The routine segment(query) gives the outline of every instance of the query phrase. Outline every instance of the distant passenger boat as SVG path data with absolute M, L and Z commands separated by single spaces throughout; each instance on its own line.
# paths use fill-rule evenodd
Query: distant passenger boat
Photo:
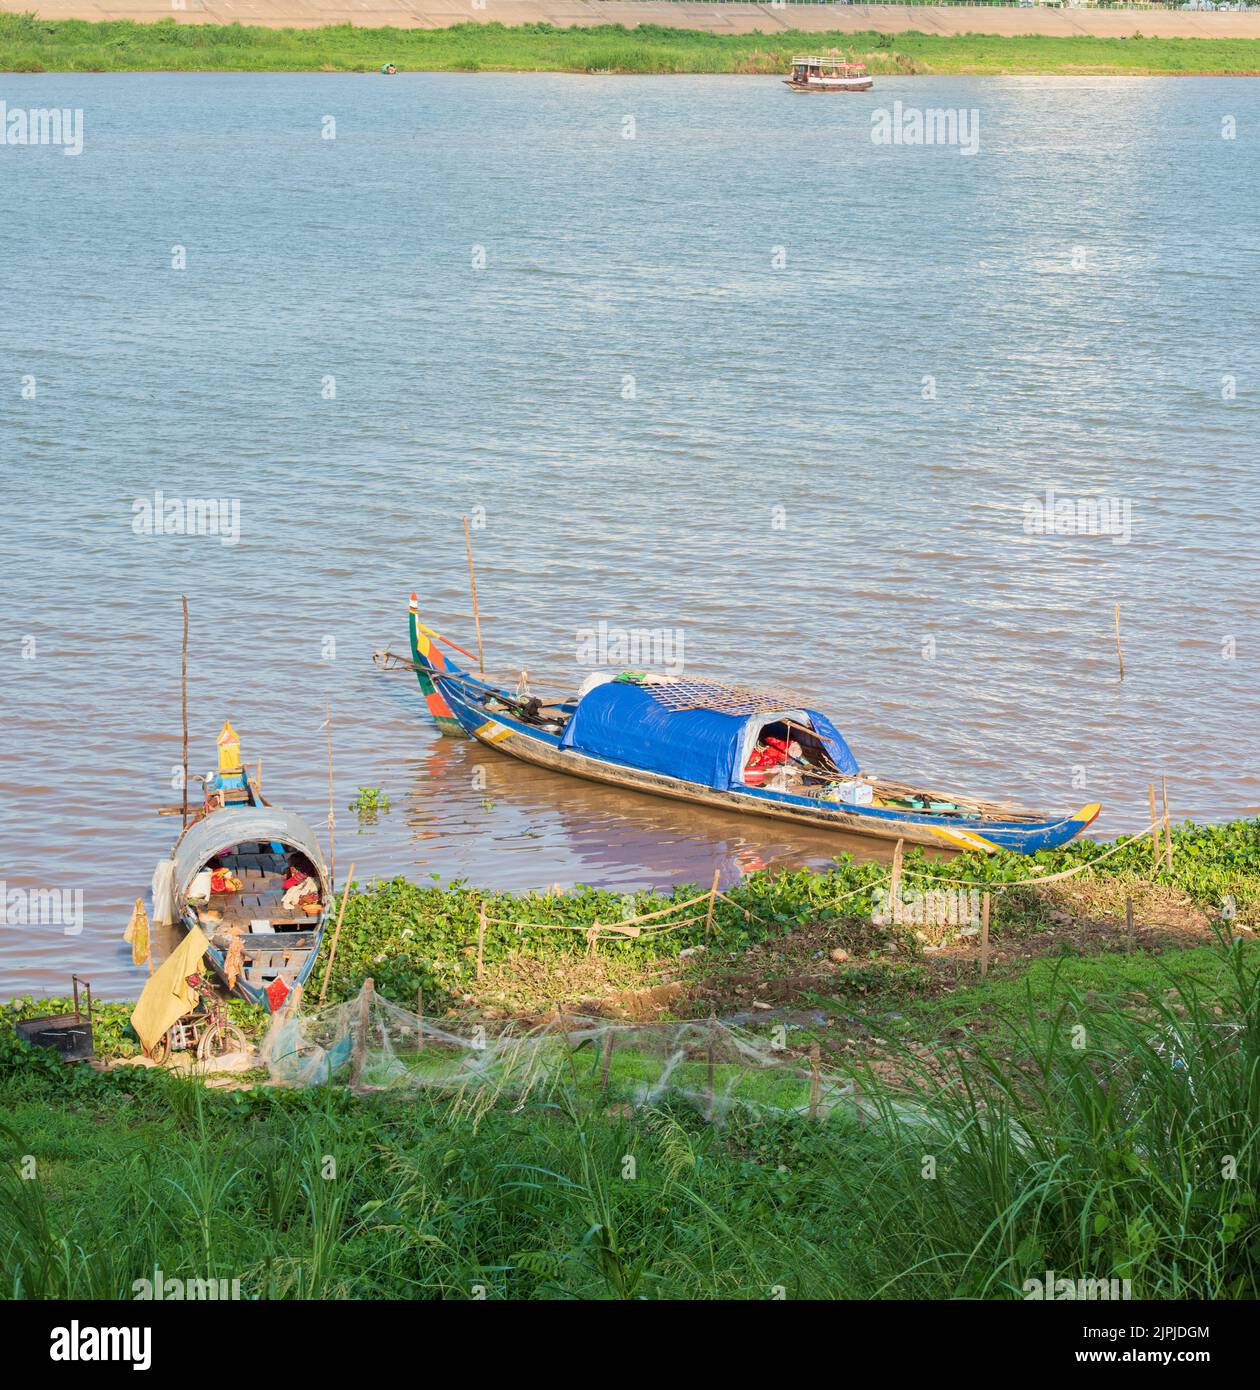
M 784 80 L 791 90 L 801 92 L 865 91 L 873 87 L 873 80 L 863 63 L 851 63 L 840 59 L 815 56 L 802 56 L 793 59 L 791 77 Z
M 464 651 L 420 622 L 414 593 L 410 605 L 411 662 L 387 652 L 377 654 L 378 665 L 414 668 L 430 714 L 445 732 L 459 732 L 526 762 L 598 782 L 738 812 L 783 819 L 827 829 L 939 847 L 1028 854 L 1061 846 L 1085 830 L 1100 813 L 1096 803 L 1074 813 L 1052 816 L 864 775 L 837 728 L 823 715 L 786 696 L 696 679 L 637 672 L 610 673 L 589 679 L 578 698 L 551 701 L 508 690 L 466 673 L 439 649 L 439 643 Z

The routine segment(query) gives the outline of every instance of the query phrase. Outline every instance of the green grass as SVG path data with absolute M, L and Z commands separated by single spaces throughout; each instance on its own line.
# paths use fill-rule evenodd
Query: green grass
M 1260 40 L 960 35 L 777 32 L 770 35 L 718 35 L 651 25 L 560 29 L 544 23 L 515 26 L 467 23 L 440 30 L 364 29 L 346 25 L 301 29 L 121 21 L 42 21 L 28 14 L 0 14 L 0 70 L 27 72 L 153 70 L 204 71 L 375 71 L 388 60 L 405 70 L 618 72 L 623 73 L 783 73 L 793 53 L 833 48 L 862 58 L 878 73 L 1101 73 L 1105 74 L 1260 73 Z
M 864 1110 L 842 1100 L 811 1121 L 799 1066 L 810 1028 L 788 1034 L 798 1071 L 744 1069 L 727 1052 L 714 1065 L 714 1093 L 733 1092 L 706 1123 L 707 1062 L 693 1051 L 661 1094 L 643 1104 L 663 1061 L 632 1040 L 614 1053 L 605 1092 L 597 1048 L 569 1054 L 557 1038 L 543 1083 L 489 1088 L 481 1104 L 441 1084 L 357 1096 L 343 1088 L 215 1090 L 180 1075 L 127 1067 L 100 1073 L 17 1043 L 11 1020 L 56 1009 L 60 1001 L 12 1000 L 0 1020 L 0 1285 L 6 1296 L 122 1298 L 157 1265 L 167 1277 L 240 1279 L 245 1297 L 282 1297 L 747 1298 L 1017 1298 L 1049 1268 L 1065 1279 L 1129 1279 L 1135 1298 L 1254 1298 L 1260 1289 L 1260 950 L 1221 919 L 1218 945 L 1179 952 L 1059 956 L 936 998 L 898 989 L 896 976 L 860 1005 L 831 997 L 821 1039 L 849 1012 L 868 1039 L 836 1063 L 859 1080 Z M 329 997 L 348 999 L 370 973 L 383 994 L 410 1005 L 419 980 L 430 999 L 457 1001 L 473 979 L 478 892 L 461 884 L 423 887 L 397 879 L 351 899 Z M 1100 859 L 1108 847 L 1083 842 L 1032 861 L 1048 871 L 1080 865 L 1100 898 L 1133 888 L 1179 894 L 1213 912 L 1228 894 L 1241 920 L 1260 905 L 1260 822 L 1178 829 L 1173 869 L 1151 874 L 1149 842 Z M 751 875 L 717 910 L 712 952 L 738 953 L 826 921 L 856 946 L 869 939 L 869 904 L 831 906 L 838 895 L 881 877 L 882 867 L 840 859 L 831 871 Z M 493 915 L 583 924 L 662 904 L 660 895 L 617 896 L 589 889 L 554 899 L 489 895 Z M 486 960 L 584 958 L 582 935 L 528 930 L 491 933 Z M 703 933 L 694 927 L 656 941 L 601 944 L 631 972 Z M 1038 931 L 1048 889 L 1022 888 L 1003 897 L 1003 930 Z M 1029 860 L 963 856 L 947 872 L 991 884 L 1029 871 Z M 128 1052 L 127 1005 L 108 1005 L 96 1017 L 101 1051 Z M 447 1064 L 432 1054 L 414 1064 L 438 1083 Z M 943 871 L 910 853 L 906 871 Z
M 736 1107 L 719 1127 L 669 1099 L 637 1111 L 599 1095 L 593 1056 L 559 1069 L 554 1086 L 473 1114 L 453 1110 L 435 1097 L 353 1096 L 342 1090 L 216 1093 L 167 1073 L 96 1073 L 25 1052 L 0 1037 L 0 1286 L 8 1296 L 120 1298 L 158 1266 L 167 1277 L 240 1279 L 244 1297 L 634 1298 L 789 1297 L 1017 1298 L 1049 1268 L 1062 1277 L 1130 1279 L 1135 1298 L 1255 1298 L 1260 1261 L 1256 1198 L 1260 1143 L 1260 974 L 1255 949 L 1234 941 L 1169 974 L 1153 961 L 1111 957 L 1092 971 L 1093 999 L 1062 973 L 1033 980 L 1024 995 L 992 993 L 1001 1021 L 992 1038 L 960 1048 L 906 1049 L 899 1079 L 863 1078 L 870 1117 L 860 1126 L 835 1113 L 827 1123 Z M 629 1057 L 619 1080 L 630 1082 L 643 1060 Z
M 1180 986 L 1194 986 L 1211 993 L 1221 993 L 1230 982 L 1225 958 L 1215 949 L 1202 947 L 1158 956 L 1140 952 L 1129 955 L 1070 956 L 1035 961 L 1018 976 L 996 977 L 982 985 L 959 989 L 942 996 L 901 1000 L 898 1017 L 887 1025 L 892 1034 L 910 1037 L 943 1036 L 951 1029 L 969 1029 L 1033 1010 L 1049 1019 L 1056 1001 L 1068 991 L 1084 1002 L 1096 997 L 1113 1002 L 1149 994 L 1161 994 Z
M 1260 978 L 1254 948 L 1234 940 L 1207 971 L 1161 972 L 1160 990 L 1102 1001 L 1059 979 L 1039 1000 L 1030 981 L 1021 1013 L 1003 1015 L 987 1039 L 971 1034 L 963 1050 L 934 1057 L 906 1048 L 903 1072 L 895 1088 L 869 1081 L 893 1155 L 903 1155 L 898 1220 L 928 1232 L 922 1260 L 886 1288 L 911 1289 L 926 1269 L 953 1279 L 956 1293 L 978 1297 L 1013 1295 L 1041 1270 L 1070 1271 L 1068 1277 L 1130 1280 L 1135 1298 L 1254 1298 L 1260 1266 L 1256 1176 L 1260 1155 Z M 940 1157 L 947 1181 L 915 1182 L 915 1149 Z

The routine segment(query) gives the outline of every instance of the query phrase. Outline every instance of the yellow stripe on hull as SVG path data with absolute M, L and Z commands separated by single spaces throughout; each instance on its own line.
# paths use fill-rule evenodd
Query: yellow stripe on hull
M 474 736 L 484 742 L 491 744 L 499 744 L 517 732 L 494 721 L 488 721 L 474 730 Z
M 1001 845 L 973 831 L 957 829 L 947 829 L 936 826 L 926 826 L 931 832 L 952 845 L 970 851 L 994 852 L 1003 849 Z

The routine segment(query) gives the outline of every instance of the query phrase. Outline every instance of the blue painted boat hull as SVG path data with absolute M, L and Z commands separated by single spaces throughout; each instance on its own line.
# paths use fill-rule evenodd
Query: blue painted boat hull
M 653 771 L 624 760 L 593 756 L 577 748 L 563 746 L 562 736 L 503 708 L 503 702 L 520 707 L 514 693 L 467 674 L 424 639 L 417 641 L 417 616 L 412 597 L 412 656 L 430 712 L 445 729 L 456 726 L 469 737 L 528 763 L 604 784 L 728 810 L 886 840 L 902 840 L 944 850 L 1009 851 L 1025 855 L 1059 847 L 1082 833 L 1096 818 L 1101 807 L 1094 803 L 1073 814 L 1046 816 L 1034 812 L 990 810 L 976 813 L 907 810 L 889 806 L 839 804 L 789 792 L 741 785 L 721 787 Z M 576 702 L 553 707 L 571 716 Z

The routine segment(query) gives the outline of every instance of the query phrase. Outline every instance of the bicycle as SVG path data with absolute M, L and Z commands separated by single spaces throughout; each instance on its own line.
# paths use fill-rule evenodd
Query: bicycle
M 151 1055 L 158 1064 L 164 1064 L 174 1051 L 193 1051 L 200 1062 L 232 1052 L 249 1050 L 249 1043 L 243 1031 L 229 1019 L 225 1003 L 217 997 L 199 974 L 187 976 L 187 983 L 197 992 L 201 1002 L 198 1007 L 171 1026 L 155 1046 Z

